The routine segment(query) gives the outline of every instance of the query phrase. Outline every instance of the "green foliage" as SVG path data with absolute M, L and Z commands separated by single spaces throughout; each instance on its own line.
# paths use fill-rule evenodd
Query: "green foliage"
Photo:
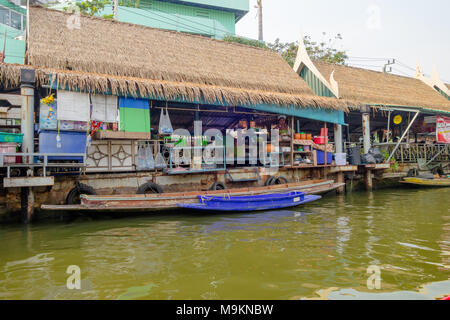
M 341 41 L 343 39 L 341 34 L 336 35 L 320 42 L 313 41 L 310 36 L 305 36 L 303 40 L 305 44 L 307 52 L 312 59 L 320 60 L 325 62 L 344 65 L 348 57 L 345 51 L 336 49 L 335 46 L 337 41 Z M 276 39 L 274 43 L 266 43 L 256 40 L 249 39 L 233 36 L 227 36 L 222 40 L 226 41 L 239 43 L 260 48 L 268 48 L 280 54 L 286 61 L 289 65 L 293 66 L 294 64 L 298 49 L 298 42 L 288 42 L 284 43 L 279 40 L 281 39 Z M 327 35 L 324 31 L 323 35 L 326 39 Z
M 344 64 L 348 58 L 346 52 L 335 48 L 336 42 L 343 39 L 341 33 L 320 42 L 313 41 L 310 36 L 304 36 L 303 40 L 307 51 L 309 55 L 312 59 L 319 60 L 329 63 L 346 65 Z M 298 42 L 283 43 L 277 38 L 274 43 L 267 45 L 273 50 L 277 52 L 287 61 L 289 65 L 293 66 L 294 64 L 298 49 Z M 327 35 L 324 31 L 322 36 L 327 37 Z
M 257 40 L 250 39 L 234 36 L 230 35 L 228 35 L 223 38 L 223 41 L 238 43 L 250 46 L 261 48 L 268 48 L 268 47 L 264 42 Z
M 99 11 L 104 10 L 105 5 L 110 3 L 110 1 L 108 0 L 88 0 L 84 1 L 74 3 L 79 7 L 80 11 L 80 13 L 92 16 L 96 15 Z

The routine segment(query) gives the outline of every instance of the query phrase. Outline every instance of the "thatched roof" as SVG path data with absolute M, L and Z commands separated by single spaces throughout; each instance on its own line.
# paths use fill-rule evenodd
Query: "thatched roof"
M 450 112 L 450 102 L 436 91 L 421 81 L 417 79 L 385 73 L 359 68 L 325 63 L 317 60 L 313 62 L 325 78 L 329 79 L 332 72 L 334 71 L 334 79 L 338 82 L 340 95 L 343 99 L 349 99 L 358 101 L 362 103 L 380 105 L 401 106 L 418 107 L 440 111 Z
M 80 16 L 80 28 L 67 28 L 68 13 L 33 6 L 30 10 L 30 32 L 28 54 L 28 64 L 37 70 L 42 82 L 48 81 L 48 74 L 57 74 L 58 84 L 72 88 L 78 87 L 85 91 L 113 92 L 113 94 L 138 95 L 147 97 L 156 96 L 167 99 L 183 99 L 189 101 L 217 102 L 244 106 L 262 103 L 302 107 L 318 107 L 345 110 L 348 102 L 331 98 L 317 97 L 306 84 L 279 55 L 269 50 L 220 41 L 199 36 L 158 29 L 86 16 Z M 1 80 L 17 72 L 16 67 L 3 65 L 0 71 Z M 13 78 L 9 77 L 8 81 L 13 82 Z

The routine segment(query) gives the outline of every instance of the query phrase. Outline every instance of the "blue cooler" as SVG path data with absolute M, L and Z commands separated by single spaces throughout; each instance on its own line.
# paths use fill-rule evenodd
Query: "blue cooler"
M 87 135 L 86 132 L 82 132 L 60 131 L 61 144 L 61 148 L 57 148 L 57 143 L 56 139 L 58 132 L 56 131 L 44 130 L 39 131 L 39 153 L 86 153 L 86 139 Z M 83 157 L 53 156 L 48 158 L 48 160 L 65 160 L 76 161 L 83 162 Z
M 316 150 L 317 156 L 317 164 L 320 165 L 324 165 L 325 163 L 325 152 L 318 150 Z M 333 154 L 331 152 L 327 152 L 327 163 L 328 165 L 332 163 L 332 158 Z

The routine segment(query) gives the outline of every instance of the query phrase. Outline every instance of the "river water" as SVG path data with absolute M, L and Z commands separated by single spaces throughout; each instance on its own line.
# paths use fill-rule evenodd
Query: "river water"
M 246 214 L 209 215 L 167 214 L 154 216 L 99 219 L 78 218 L 72 221 L 42 222 L 30 226 L 14 225 L 0 226 L 0 299 L 261 299 L 434 299 L 450 293 L 450 189 L 425 190 L 421 189 L 388 189 L 369 193 L 354 193 L 343 196 L 328 196 L 319 201 L 291 210 Z M 80 267 L 81 289 L 68 290 L 66 269 L 72 265 Z

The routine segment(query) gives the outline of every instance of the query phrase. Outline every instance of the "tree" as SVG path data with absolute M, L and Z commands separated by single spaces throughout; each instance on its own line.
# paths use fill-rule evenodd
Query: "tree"
M 312 59 L 320 60 L 325 62 L 345 65 L 346 61 L 348 58 L 346 51 L 335 49 L 336 42 L 343 39 L 341 34 L 337 34 L 337 35 L 326 40 L 319 42 L 319 43 L 312 40 L 310 36 L 304 36 L 303 40 L 309 55 Z M 263 48 L 268 48 L 280 54 L 287 63 L 292 66 L 294 65 L 298 49 L 298 42 L 285 42 L 287 43 L 280 42 L 280 39 L 276 39 L 274 43 L 266 43 L 256 40 L 247 39 L 233 36 L 228 36 L 224 38 L 225 41 L 236 42 L 252 46 Z M 324 38 L 327 34 L 323 31 Z

